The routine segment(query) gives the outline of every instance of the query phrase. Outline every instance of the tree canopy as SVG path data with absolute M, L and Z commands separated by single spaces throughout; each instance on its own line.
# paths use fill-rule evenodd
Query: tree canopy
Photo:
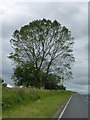
M 56 20 L 53 21 L 49 20 L 43 19 L 41 20 L 35 20 L 31 22 L 27 25 L 25 25 L 18 30 L 15 30 L 10 41 L 13 49 L 14 49 L 14 53 L 10 53 L 9 58 L 13 60 L 16 66 L 15 70 L 14 68 L 14 73 L 13 77 L 14 81 L 17 85 L 23 85 L 23 84 L 28 86 L 30 85 L 32 86 L 36 84 L 39 85 L 40 83 L 41 87 L 43 82 L 43 85 L 47 86 L 46 82 L 47 83 L 50 79 L 49 77 L 52 73 L 53 76 L 57 76 L 59 82 L 61 78 L 67 79 L 71 79 L 70 78 L 72 74 L 71 69 L 72 64 L 75 60 L 74 56 L 73 55 L 73 47 L 74 41 L 71 35 L 71 31 L 69 31 L 69 29 L 64 26 L 63 26 Z

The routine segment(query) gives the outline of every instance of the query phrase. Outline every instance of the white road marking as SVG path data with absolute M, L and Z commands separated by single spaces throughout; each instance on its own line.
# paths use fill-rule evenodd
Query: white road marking
M 73 96 L 71 96 L 68 101 L 61 113 L 58 120 L 60 120 L 65 111 L 66 108 L 70 101 L 72 97 Z

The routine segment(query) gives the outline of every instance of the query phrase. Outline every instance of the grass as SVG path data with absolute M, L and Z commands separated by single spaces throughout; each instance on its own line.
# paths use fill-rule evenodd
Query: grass
M 2 118 L 2 105 L 1 107 L 2 99 L 2 86 L 0 82 L 0 118 Z
M 3 91 L 2 99 L 3 101 L 3 110 L 2 114 L 3 118 L 48 118 L 52 116 L 67 99 L 71 96 L 72 92 L 66 91 L 51 91 L 42 89 L 38 89 L 22 88 L 15 88 L 11 89 L 7 88 L 4 88 Z

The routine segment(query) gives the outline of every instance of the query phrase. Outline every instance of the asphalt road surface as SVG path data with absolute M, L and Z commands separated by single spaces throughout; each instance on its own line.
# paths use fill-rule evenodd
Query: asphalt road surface
M 76 95 L 73 95 L 65 110 L 61 118 L 88 118 L 88 100 L 87 96 L 79 94 L 74 94 Z

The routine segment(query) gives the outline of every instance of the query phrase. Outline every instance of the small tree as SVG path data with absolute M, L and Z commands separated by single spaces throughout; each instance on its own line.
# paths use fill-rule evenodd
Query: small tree
M 58 76 L 61 74 L 61 71 L 64 66 L 67 68 L 63 69 L 62 74 L 64 71 L 67 72 L 71 69 L 71 64 L 74 60 L 73 53 L 73 39 L 71 36 L 71 32 L 65 26 L 61 26 L 61 24 L 55 20 L 55 21 L 48 20 L 44 19 L 40 20 L 36 20 L 32 22 L 31 22 L 27 25 L 23 26 L 20 30 L 16 30 L 13 34 L 12 38 L 10 41 L 14 50 L 14 52 L 9 54 L 11 55 L 8 57 L 14 61 L 16 65 L 16 69 L 14 73 L 15 83 L 19 84 L 17 85 L 22 84 L 31 85 L 35 83 L 38 83 L 38 85 L 41 81 L 41 76 L 38 74 L 42 72 L 41 71 L 44 73 L 45 77 L 43 78 L 45 82 L 44 83 L 46 89 L 48 81 L 49 80 L 48 77 L 49 74 L 54 74 Z M 28 64 L 29 63 L 33 63 L 33 67 L 31 71 L 28 73 L 24 65 Z M 22 75 L 20 79 L 18 79 L 18 74 L 20 74 L 19 69 L 25 72 L 23 76 L 23 78 L 25 77 L 24 82 L 22 79 Z M 32 76 L 34 77 L 32 81 L 27 79 L 27 72 L 29 77 L 32 73 L 33 70 L 33 74 Z M 19 68 L 17 67 L 22 66 L 24 67 Z M 30 66 L 31 68 L 31 65 Z
M 4 80 L 0 77 L 0 83 L 2 83 L 2 86 L 4 87 L 8 86 L 7 85 Z

